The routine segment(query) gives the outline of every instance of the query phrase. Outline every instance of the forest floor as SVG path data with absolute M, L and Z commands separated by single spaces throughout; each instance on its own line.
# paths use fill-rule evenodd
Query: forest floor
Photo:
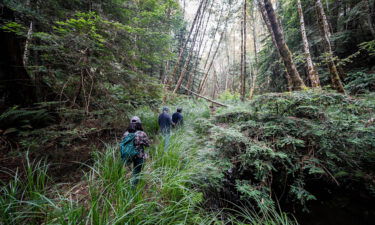
M 157 112 L 143 107 L 133 113 L 141 118 L 144 128 L 152 140 L 152 146 L 146 150 L 151 154 L 144 167 L 141 181 L 136 189 L 132 189 L 130 181 L 132 168 L 124 166 L 119 157 L 118 139 L 109 140 L 107 134 L 96 136 L 95 142 L 90 139 L 76 140 L 71 143 L 78 143 L 71 153 L 74 157 L 60 161 L 36 160 L 32 154 L 20 153 L 14 157 L 24 157 L 23 171 L 19 172 L 0 189 L 0 224 L 210 224 L 296 224 L 293 214 L 304 224 L 334 224 L 330 218 L 317 209 L 334 207 L 350 225 L 360 221 L 365 224 L 373 218 L 374 211 L 363 202 L 374 199 L 372 192 L 374 186 L 373 171 L 374 125 L 371 121 L 375 109 L 372 95 L 362 98 L 353 98 L 334 93 L 318 92 L 302 92 L 298 93 L 270 94 L 259 96 L 251 102 L 245 103 L 227 101 L 228 107 L 210 108 L 205 101 L 182 100 L 171 107 L 184 105 L 185 128 L 173 131 L 168 150 L 165 151 L 163 136 L 158 135 Z M 313 209 L 313 213 L 307 214 L 300 209 Z M 360 212 L 354 209 L 353 205 L 362 207 Z M 336 198 L 332 193 L 345 193 Z M 281 207 L 289 213 L 280 212 Z M 117 137 L 122 136 L 119 129 Z

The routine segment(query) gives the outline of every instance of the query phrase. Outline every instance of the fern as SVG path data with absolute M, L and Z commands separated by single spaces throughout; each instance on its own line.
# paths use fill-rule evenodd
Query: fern
M 4 135 L 14 133 L 16 133 L 20 131 L 25 130 L 41 127 L 47 125 L 53 121 L 53 117 L 44 109 L 31 110 L 29 109 L 20 109 L 17 106 L 10 108 L 6 111 L 0 115 L 0 128 L 3 132 Z

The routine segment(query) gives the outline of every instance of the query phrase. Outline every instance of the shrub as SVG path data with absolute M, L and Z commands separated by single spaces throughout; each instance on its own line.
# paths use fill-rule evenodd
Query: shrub
M 216 165 L 216 171 L 221 171 L 222 175 L 218 193 L 213 197 L 221 204 L 225 204 L 218 198 L 234 201 L 237 205 L 245 199 L 251 204 L 255 203 L 259 208 L 265 205 L 275 205 L 275 199 L 296 206 L 308 207 L 308 201 L 319 199 L 323 189 L 329 192 L 338 189 L 345 189 L 345 187 L 336 185 L 343 183 L 361 186 L 371 197 L 374 184 L 367 177 L 374 173 L 374 169 L 375 127 L 371 122 L 375 109 L 372 100 L 357 99 L 334 93 L 308 91 L 280 94 L 270 94 L 259 96 L 248 105 L 235 109 L 231 112 L 225 111 L 214 117 L 206 141 L 212 143 L 211 156 L 209 157 L 210 165 Z M 221 177 L 217 174 L 213 174 L 216 178 Z

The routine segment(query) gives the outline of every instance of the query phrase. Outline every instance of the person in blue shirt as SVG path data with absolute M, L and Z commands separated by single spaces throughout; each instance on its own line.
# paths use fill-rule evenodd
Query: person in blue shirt
M 181 126 L 183 125 L 183 121 L 182 108 L 177 108 L 177 110 L 172 116 L 172 121 L 176 126 L 177 127 Z
M 160 129 L 162 135 L 164 139 L 164 151 L 167 151 L 169 146 L 169 142 L 170 136 L 171 127 L 173 124 L 172 119 L 169 113 L 169 109 L 167 107 L 163 107 L 162 113 L 159 115 L 158 122 Z
M 158 122 L 162 135 L 169 135 L 170 133 L 171 127 L 173 124 L 172 119 L 169 113 L 169 108 L 165 107 L 163 107 L 162 113 L 159 115 Z

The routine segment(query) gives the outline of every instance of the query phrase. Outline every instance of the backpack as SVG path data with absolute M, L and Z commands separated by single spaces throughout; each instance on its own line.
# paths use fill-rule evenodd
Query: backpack
M 139 152 L 136 147 L 134 143 L 134 141 L 136 134 L 134 133 L 130 133 L 121 141 L 120 146 L 120 151 L 122 160 L 126 163 L 130 163 L 133 158 L 137 155 L 139 154 Z

